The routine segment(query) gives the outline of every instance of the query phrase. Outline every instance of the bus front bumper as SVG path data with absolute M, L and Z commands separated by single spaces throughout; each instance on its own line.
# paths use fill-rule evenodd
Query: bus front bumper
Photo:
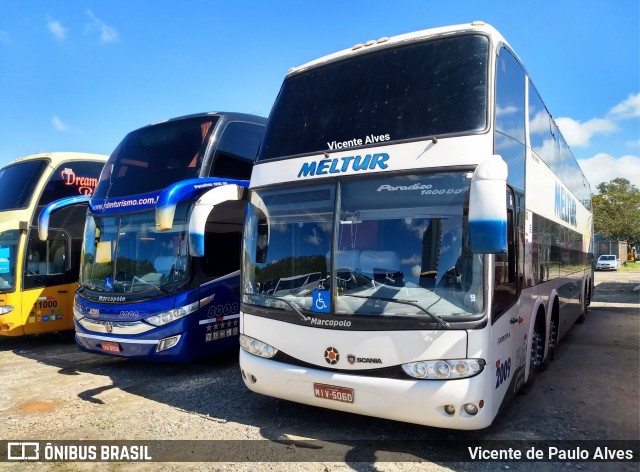
M 97 333 L 84 329 L 76 320 L 75 324 L 76 332 L 75 338 L 79 348 L 83 351 L 107 355 L 147 360 L 170 361 L 182 362 L 190 358 L 187 333 L 172 329 L 165 329 L 153 330 L 153 336 L 124 336 L 110 335 L 106 333 Z
M 492 421 L 489 396 L 486 389 L 489 373 L 487 369 L 473 378 L 442 381 L 382 378 L 351 375 L 292 365 L 258 357 L 240 349 L 240 367 L 245 385 L 252 391 L 266 395 L 309 405 L 364 415 L 435 427 L 468 430 L 481 429 L 489 426 Z M 475 416 L 467 413 L 463 405 L 473 403 L 479 408 Z M 333 392 L 338 392 L 333 399 L 327 397 L 333 396 Z

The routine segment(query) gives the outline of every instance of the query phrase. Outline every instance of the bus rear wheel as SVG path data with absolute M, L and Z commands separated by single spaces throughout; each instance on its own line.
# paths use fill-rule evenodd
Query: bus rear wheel
M 529 375 L 526 381 L 522 386 L 521 393 L 525 394 L 531 391 L 538 373 L 540 370 L 543 362 L 544 350 L 544 334 L 538 318 L 535 324 L 531 342 L 530 361 Z

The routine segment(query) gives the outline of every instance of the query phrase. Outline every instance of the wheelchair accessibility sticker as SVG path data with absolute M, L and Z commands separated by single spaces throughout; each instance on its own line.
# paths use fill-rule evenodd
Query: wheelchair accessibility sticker
M 330 313 L 330 291 L 316 291 L 318 290 L 312 292 L 312 311 L 319 313 Z

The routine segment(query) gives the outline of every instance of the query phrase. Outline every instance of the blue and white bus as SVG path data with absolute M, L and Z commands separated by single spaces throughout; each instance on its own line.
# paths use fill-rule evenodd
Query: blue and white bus
M 265 118 L 241 113 L 205 113 L 173 119 L 144 127 L 128 134 L 110 156 L 100 177 L 95 193 L 85 200 L 88 204 L 79 282 L 74 305 L 76 340 L 83 351 L 152 360 L 182 361 L 237 347 L 239 326 L 240 247 L 246 200 L 244 194 L 266 123 Z M 61 208 L 81 201 L 77 198 L 57 201 L 45 208 L 40 217 L 40 238 L 47 237 L 49 215 Z M 195 221 L 198 212 L 205 215 L 194 228 L 187 225 L 190 215 Z M 189 249 L 194 244 L 202 252 L 195 254 Z
M 250 183 L 243 245 L 240 366 L 245 384 L 255 392 L 316 406 L 437 427 L 464 429 L 486 428 L 514 393 L 531 385 L 537 370 L 547 364 L 554 348 L 575 321 L 586 317 L 593 277 L 589 261 L 592 242 L 590 187 L 522 64 L 505 39 L 491 26 L 479 22 L 372 40 L 292 69 L 287 75 L 272 110 Z

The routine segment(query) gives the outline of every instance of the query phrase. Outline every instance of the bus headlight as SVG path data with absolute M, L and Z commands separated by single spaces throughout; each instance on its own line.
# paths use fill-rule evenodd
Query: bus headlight
M 272 358 L 278 351 L 278 350 L 267 344 L 254 338 L 241 334 L 240 337 L 240 344 L 241 348 L 250 353 L 260 357 L 267 358 Z
M 186 316 L 196 311 L 199 307 L 199 301 L 191 304 L 181 307 L 162 312 L 144 319 L 146 322 L 155 326 L 162 326 L 177 320 Z
M 403 370 L 410 376 L 418 379 L 439 380 L 458 379 L 471 377 L 477 375 L 484 369 L 485 361 L 482 359 L 452 359 L 448 360 L 434 360 L 413 362 L 402 365 Z
M 73 309 L 73 313 L 74 317 L 76 320 L 80 320 L 84 318 L 85 316 L 83 312 L 78 306 L 74 304 Z
M 3 315 L 11 312 L 12 310 L 13 312 L 14 307 L 10 305 L 5 305 L 7 306 L 0 306 L 0 315 Z

